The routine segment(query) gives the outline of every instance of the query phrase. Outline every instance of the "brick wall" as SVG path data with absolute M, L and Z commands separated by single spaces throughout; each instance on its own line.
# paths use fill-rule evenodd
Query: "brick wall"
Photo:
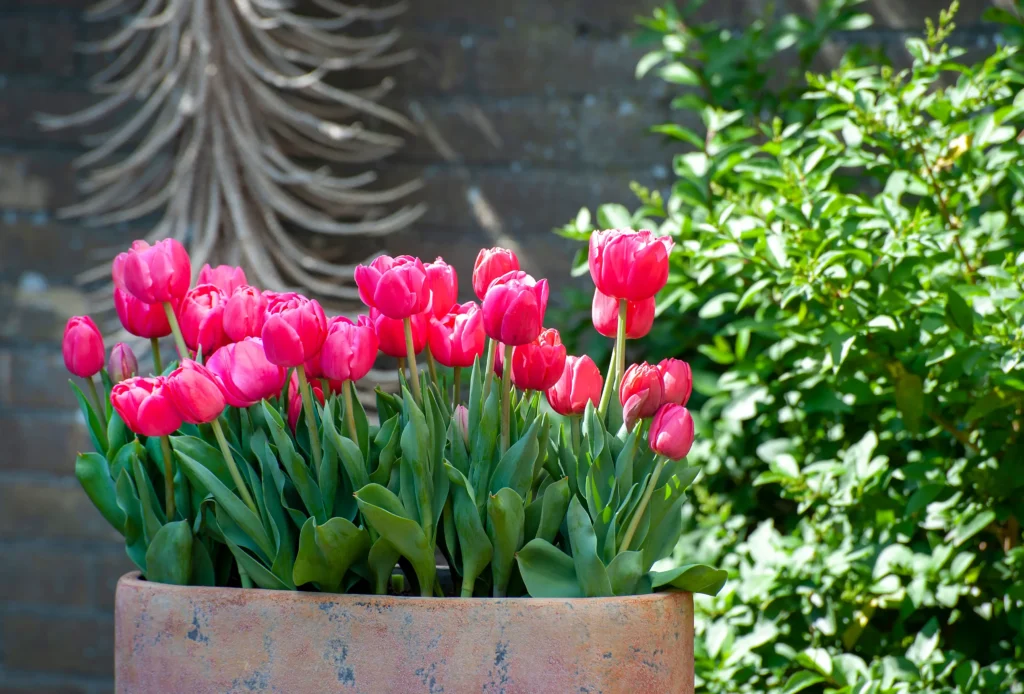
M 0 4 L 0 693 L 89 694 L 111 690 L 113 589 L 118 575 L 131 568 L 117 539 L 78 489 L 72 473 L 74 453 L 89 446 L 68 391 L 58 344 L 65 317 L 83 310 L 84 298 L 73 277 L 109 248 L 124 245 L 137 231 L 130 228 L 89 229 L 56 218 L 55 209 L 76 199 L 71 159 L 82 151 L 70 133 L 40 134 L 29 120 L 34 111 L 65 112 L 90 102 L 84 82 L 96 60 L 73 52 L 73 44 L 95 34 L 79 17 L 88 0 L 7 0 Z M 397 71 L 400 87 L 391 104 L 410 112 L 424 134 L 386 167 L 386 178 L 423 177 L 430 211 L 416 227 L 389 239 L 389 246 L 449 257 L 467 279 L 476 248 L 497 243 L 515 245 L 530 268 L 561 283 L 566 275 L 571 248 L 548 232 L 584 206 L 614 200 L 629 202 L 628 182 L 635 179 L 656 188 L 669 181 L 670 152 L 644 129 L 668 118 L 667 98 L 657 81 L 635 82 L 632 69 L 640 52 L 626 38 L 634 16 L 657 4 L 651 0 L 414 0 L 401 23 L 419 59 Z M 871 0 L 866 7 L 877 17 L 876 27 L 856 39 L 891 44 L 896 51 L 906 29 L 913 31 L 947 4 L 944 0 Z M 967 0 L 961 18 L 962 38 L 981 46 L 991 39 L 991 28 L 976 23 L 993 0 Z M 738 25 L 755 16 L 763 0 L 717 0 L 709 3 L 704 13 Z M 788 9 L 807 12 L 818 0 L 783 0 Z

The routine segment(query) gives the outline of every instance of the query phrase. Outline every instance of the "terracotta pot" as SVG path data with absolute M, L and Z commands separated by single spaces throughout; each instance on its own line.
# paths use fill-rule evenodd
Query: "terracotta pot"
M 336 692 L 461 694 L 467 692 L 522 694 L 589 692 L 608 694 L 693 694 L 693 602 L 690 593 L 670 593 L 618 598 L 576 599 L 450 599 L 329 594 L 224 588 L 181 587 L 145 582 L 135 572 L 120 579 L 116 597 L 116 691 L 125 694 L 193 694 L 211 692 L 284 692 L 291 694 Z

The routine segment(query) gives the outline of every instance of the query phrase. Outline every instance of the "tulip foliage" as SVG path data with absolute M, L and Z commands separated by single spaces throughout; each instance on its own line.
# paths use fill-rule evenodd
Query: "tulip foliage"
M 605 380 L 590 357 L 568 355 L 556 329 L 543 328 L 548 286 L 518 269 L 516 256 L 500 248 L 482 251 L 472 285 L 484 302 L 459 304 L 456 272 L 441 259 L 425 265 L 416 257 L 379 258 L 355 274 L 370 316 L 327 318 L 318 303 L 299 295 L 259 292 L 238 268 L 204 268 L 193 288 L 188 256 L 174 240 L 153 245 L 138 242 L 114 262 L 115 296 L 125 308 L 124 326 L 152 339 L 157 373 L 141 378 L 131 349 L 118 344 L 105 371 L 102 337 L 88 317 L 70 320 L 63 349 L 69 369 L 92 388 L 93 402 L 77 390 L 96 450 L 79 456 L 75 469 L 83 488 L 106 519 L 124 535 L 128 554 L 148 579 L 168 583 L 372 593 L 407 590 L 421 595 L 571 597 L 630 595 L 668 588 L 715 594 L 726 574 L 707 566 L 664 561 L 679 541 L 685 492 L 700 471 L 685 461 L 694 437 L 693 421 L 684 406 L 690 392 L 688 365 L 675 360 L 624 367 L 615 359 Z M 623 354 L 627 306 L 650 298 L 669 241 L 620 229 L 607 234 L 611 250 L 597 259 L 617 324 L 616 354 Z M 376 391 L 375 420 L 354 395 L 353 382 L 367 377 L 379 351 L 400 358 L 400 393 Z M 162 368 L 159 337 L 173 334 L 177 357 Z M 621 379 L 627 412 L 625 420 L 614 396 Z M 152 314 L 167 320 L 167 332 L 154 335 Z M 627 265 L 633 252 L 646 266 L 641 273 Z M 438 551 L 450 569 L 443 581 L 438 573 Z M 99 397 L 93 378 L 99 372 L 106 396 Z

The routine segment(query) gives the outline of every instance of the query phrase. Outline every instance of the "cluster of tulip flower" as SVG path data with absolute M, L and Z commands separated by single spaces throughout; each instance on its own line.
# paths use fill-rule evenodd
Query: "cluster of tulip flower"
M 697 470 L 673 465 L 688 454 L 694 438 L 694 423 L 685 407 L 691 391 L 691 369 L 679 359 L 625 367 L 625 340 L 646 335 L 654 320 L 654 296 L 666 283 L 671 240 L 641 230 L 595 232 L 590 244 L 594 326 L 617 342 L 606 379 L 588 356 L 568 356 L 556 330 L 543 327 L 549 286 L 520 270 L 516 254 L 501 248 L 481 250 L 471 278 L 477 302 L 457 303 L 457 272 L 440 258 L 429 264 L 411 256 L 381 257 L 355 271 L 355 281 L 370 315 L 327 318 L 318 302 L 294 293 L 262 291 L 248 285 L 242 268 L 203 266 L 194 287 L 189 256 L 178 241 L 137 242 L 113 261 L 114 306 L 127 332 L 151 340 L 156 375 L 139 377 L 137 360 L 128 346 L 119 342 L 106 360 L 102 335 L 89 317 L 72 317 L 64 333 L 63 354 L 69 372 L 84 379 L 96 404 L 95 411 L 76 386 L 98 453 L 81 455 L 75 470 L 94 503 L 125 536 L 132 556 L 151 580 L 226 583 L 228 577 L 210 578 L 218 542 L 230 547 L 242 585 L 291 588 L 306 584 L 333 591 L 365 579 L 378 592 L 386 589 L 397 559 L 425 594 L 437 593 L 432 556 L 443 513 L 448 561 L 463 580 L 461 594 L 472 596 L 478 575 L 491 562 L 493 594 L 507 595 L 517 561 L 521 591 L 534 595 L 573 594 L 570 581 L 550 583 L 552 562 L 571 574 L 581 595 L 617 594 L 668 585 L 700 590 L 718 582 L 718 572 L 703 566 L 655 575 L 650 566 L 674 545 L 678 498 Z M 375 364 L 379 352 L 399 359 L 401 398 L 377 391 L 379 426 L 371 426 L 353 391 Z M 594 565 L 583 558 L 596 531 L 604 582 L 591 583 Z M 568 419 L 561 435 L 550 435 L 550 416 L 539 411 L 540 391 L 553 411 Z M 617 390 L 623 427 L 617 435 L 606 430 L 607 412 Z M 179 360 L 163 370 L 159 340 L 173 335 Z M 157 474 L 164 479 L 163 509 L 148 493 Z M 461 371 L 471 367 L 468 407 L 464 404 Z M 288 526 L 301 528 L 296 558 Z M 108 400 L 100 399 L 93 377 L 100 373 Z M 339 499 L 338 489 L 349 488 L 357 503 Z M 670 529 L 660 533 L 654 527 L 659 512 Z M 427 373 L 420 372 L 416 358 L 425 353 Z M 611 465 L 608 480 L 600 480 L 602 465 Z M 638 450 L 645 433 L 650 453 Z M 191 556 L 182 568 L 182 544 Z M 656 550 L 644 543 L 657 535 Z

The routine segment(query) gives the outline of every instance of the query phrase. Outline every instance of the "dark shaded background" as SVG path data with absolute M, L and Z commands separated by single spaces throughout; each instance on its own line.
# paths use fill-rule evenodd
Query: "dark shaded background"
M 117 577 L 131 568 L 118 537 L 92 507 L 73 477 L 74 455 L 90 447 L 67 384 L 58 344 L 67 316 L 84 311 L 84 298 L 72 278 L 111 248 L 123 246 L 145 230 L 135 228 L 92 229 L 55 219 L 55 209 L 78 199 L 70 159 L 83 151 L 71 133 L 39 133 L 30 119 L 35 111 L 66 113 L 91 103 L 85 79 L 100 62 L 74 52 L 74 42 L 96 37 L 96 28 L 80 20 L 86 0 L 0 0 L 0 694 L 90 694 L 112 690 L 113 592 Z M 472 261 L 481 245 L 507 245 L 517 249 L 527 270 L 551 277 L 556 288 L 565 284 L 573 248 L 549 232 L 584 207 L 610 201 L 630 202 L 629 181 L 667 188 L 673 148 L 644 132 L 648 126 L 670 119 L 664 85 L 652 78 L 636 83 L 633 68 L 642 51 L 629 41 L 633 17 L 658 4 L 648 0 L 413 0 L 401 21 L 406 45 L 418 49 L 418 60 L 396 70 L 399 88 L 388 102 L 419 121 L 424 134 L 384 167 L 386 178 L 423 177 L 430 210 L 420 224 L 387 240 L 388 248 L 430 257 L 440 253 L 456 264 L 467 287 Z M 873 0 L 864 7 L 877 18 L 874 28 L 843 39 L 881 44 L 898 57 L 906 32 L 919 33 L 924 21 L 949 4 L 944 0 Z M 964 0 L 957 43 L 982 47 L 991 43 L 995 30 L 977 22 L 992 0 Z M 733 25 L 747 24 L 766 3 L 761 0 L 716 0 L 702 14 Z M 791 11 L 812 12 L 818 0 L 785 0 L 775 4 Z M 838 58 L 845 46 L 836 44 L 828 54 Z

